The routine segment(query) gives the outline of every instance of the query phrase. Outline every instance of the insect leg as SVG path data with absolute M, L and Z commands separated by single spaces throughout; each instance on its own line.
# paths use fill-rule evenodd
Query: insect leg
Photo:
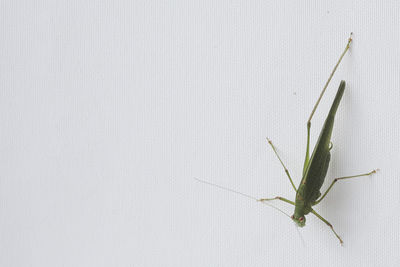
M 303 170 L 303 175 L 304 177 L 309 160 L 309 151 L 310 135 L 311 121 L 314 114 L 326 90 L 335 72 L 344 56 L 350 47 L 350 45 L 352 41 L 352 33 L 351 33 L 346 46 L 339 59 L 333 69 L 328 79 L 323 88 L 321 93 L 314 106 L 307 122 L 307 144 L 305 160 Z
M 343 240 L 340 237 L 335 231 L 332 225 L 325 219 L 315 211 L 316 210 L 311 209 L 311 213 L 312 213 L 316 216 L 331 228 L 331 229 L 335 235 L 339 240 L 341 245 L 343 244 Z
M 224 190 L 229 191 L 233 193 L 238 194 L 243 196 L 254 200 L 260 201 L 262 200 L 257 199 L 257 198 L 247 194 L 231 189 L 217 184 L 212 183 L 202 180 L 195 178 L 194 179 L 202 183 L 217 187 Z M 271 207 L 277 210 L 285 215 L 290 218 L 290 215 L 289 215 L 280 209 L 274 206 L 267 203 L 262 202 L 262 203 Z M 294 205 L 294 203 L 286 199 L 284 201 Z M 283 199 L 282 197 L 281 199 Z
M 352 176 L 341 177 L 339 178 L 335 178 L 331 184 L 328 188 L 327 190 L 322 196 L 319 200 L 315 201 L 314 205 L 318 204 L 327 194 L 336 182 L 340 180 L 354 178 L 364 176 L 368 176 L 373 174 L 376 173 L 377 170 L 374 170 L 368 173 L 361 174 Z
M 307 122 L 307 127 L 311 122 L 311 120 L 319 104 L 321 99 L 325 92 L 332 78 L 342 59 L 350 47 L 350 45 L 352 41 L 352 33 L 351 33 L 347 44 L 338 61 L 332 71 L 326 83 L 325 84 L 323 89 L 313 109 Z
M 309 120 L 307 123 L 307 142 L 306 153 L 303 169 L 303 177 L 304 175 L 309 162 L 309 153 L 310 137 L 310 133 L 311 123 Z
M 272 141 L 271 140 L 267 138 L 268 142 L 271 146 L 275 154 L 278 158 L 285 171 L 285 172 L 289 179 L 292 186 L 297 193 L 297 190 L 293 182 L 288 170 L 281 159 L 276 150 L 276 149 L 272 143 Z
M 279 200 L 283 201 L 292 205 L 296 205 L 295 204 L 294 202 L 282 197 L 278 196 L 274 198 L 269 198 L 259 199 L 258 201 L 262 202 L 266 201 Z

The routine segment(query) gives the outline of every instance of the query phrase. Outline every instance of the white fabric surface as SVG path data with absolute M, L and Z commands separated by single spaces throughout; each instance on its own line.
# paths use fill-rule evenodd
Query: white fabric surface
M 116 1 L 9 1 L 1 4 L 0 99 L 1 150 L 0 177 L 0 266 L 138 266 L 143 267 L 248 266 L 400 266 L 400 155 L 399 132 L 400 110 L 400 5 L 398 1 Z M 291 221 L 280 213 L 256 202 L 197 182 L 196 177 L 258 197 L 283 196 L 293 200 L 294 193 L 279 163 L 266 141 L 266 136 L 272 139 L 297 184 L 300 180 L 306 142 L 306 120 L 351 31 L 354 32 L 354 43 L 345 57 L 315 115 L 312 126 L 312 146 L 316 140 L 340 80 L 346 80 L 347 87 L 336 118 L 331 164 L 323 189 L 327 187 L 334 177 L 356 174 L 380 168 L 381 172 L 371 177 L 339 182 L 316 209 L 331 222 L 346 244 L 342 248 L 327 226 L 311 215 L 307 216 L 306 228 L 299 229 L 304 241 L 304 247 Z M 292 206 L 275 203 L 290 214 L 294 211 Z

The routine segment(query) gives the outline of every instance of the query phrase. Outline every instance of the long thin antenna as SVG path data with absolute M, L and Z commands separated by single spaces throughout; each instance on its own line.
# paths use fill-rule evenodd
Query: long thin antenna
M 338 61 L 335 66 L 328 79 L 317 101 L 311 113 L 307 123 L 309 124 L 310 123 L 313 116 L 321 99 L 325 92 L 332 78 L 342 59 L 350 47 L 350 45 L 352 41 L 352 37 L 353 33 L 351 33 L 346 46 Z
M 199 178 L 193 178 L 199 182 L 212 186 L 217 187 L 224 190 L 249 198 L 257 201 L 263 204 L 273 208 L 277 210 L 285 215 L 290 218 L 291 218 L 291 216 L 280 209 L 272 205 L 268 204 L 265 202 L 263 202 L 259 201 L 259 199 L 250 195 L 237 191 L 223 186 L 206 181 L 198 179 Z
M 303 246 L 306 247 L 306 244 L 303 238 L 303 237 L 300 232 L 298 228 L 299 228 L 296 224 L 295 222 L 294 225 L 294 226 L 298 234 Z

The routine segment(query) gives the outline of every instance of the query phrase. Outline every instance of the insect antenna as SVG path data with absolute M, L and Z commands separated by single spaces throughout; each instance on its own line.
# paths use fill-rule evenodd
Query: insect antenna
M 291 218 L 291 216 L 282 210 L 276 207 L 265 202 L 260 202 L 258 198 L 252 196 L 235 190 L 229 188 L 216 184 L 206 181 L 197 178 L 193 178 L 199 182 L 212 186 L 217 187 L 224 190 L 237 194 L 241 195 L 241 196 L 249 198 L 257 201 L 263 204 L 275 209 L 283 214 L 288 217 Z
M 302 243 L 303 246 L 306 247 L 306 244 L 301 233 L 298 228 L 299 228 L 296 224 L 295 222 L 294 225 L 294 226 Z

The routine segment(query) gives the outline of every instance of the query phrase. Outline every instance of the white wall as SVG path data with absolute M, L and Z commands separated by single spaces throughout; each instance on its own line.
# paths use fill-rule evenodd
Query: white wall
M 1 3 L 0 98 L 0 266 L 7 266 L 249 266 L 399 266 L 400 169 L 399 165 L 400 77 L 400 5 L 398 1 L 66 1 L 10 1 Z M 347 87 L 337 115 L 333 136 L 332 161 L 323 190 L 335 177 L 361 173 L 380 167 L 381 172 L 371 177 L 339 182 L 316 209 L 331 222 L 346 244 L 342 247 L 326 225 L 312 215 L 308 215 L 306 228 L 299 229 L 304 246 L 291 220 L 275 210 L 243 197 L 194 181 L 194 177 L 218 184 L 258 197 L 283 196 L 294 200 L 294 193 L 279 163 L 266 141 L 267 136 L 273 140 L 297 184 L 300 180 L 306 142 L 306 120 L 351 31 L 354 31 L 354 43 L 339 68 L 313 120 L 311 144 L 315 142 L 340 80 L 347 80 Z M 294 207 L 274 203 L 291 215 Z

